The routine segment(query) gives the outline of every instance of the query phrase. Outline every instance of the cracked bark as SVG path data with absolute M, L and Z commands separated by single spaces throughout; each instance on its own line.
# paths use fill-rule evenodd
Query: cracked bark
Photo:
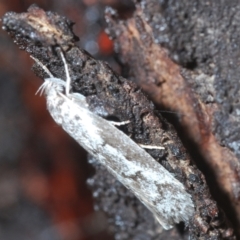
M 109 216 L 110 225 L 119 239 L 131 239 L 143 236 L 147 239 L 185 239 L 188 233 L 192 239 L 235 239 L 236 236 L 231 227 L 232 223 L 237 230 L 239 225 L 238 186 L 238 160 L 236 155 L 226 147 L 222 147 L 212 129 L 214 114 L 220 108 L 216 103 L 206 104 L 191 84 L 200 75 L 182 68 L 171 60 L 164 49 L 155 43 L 154 34 L 151 26 L 146 20 L 142 9 L 138 7 L 133 17 L 126 21 L 118 21 L 115 12 L 111 10 L 107 11 L 108 32 L 114 39 L 120 57 L 124 64 L 128 65 L 130 78 L 136 81 L 153 100 L 165 109 L 174 111 L 180 114 L 178 121 L 178 133 L 169 122 L 156 111 L 153 104 L 149 101 L 136 84 L 115 74 L 106 63 L 94 59 L 87 53 L 76 46 L 77 37 L 72 32 L 72 23 L 67 19 L 55 13 L 47 12 L 33 5 L 26 14 L 7 13 L 3 19 L 3 27 L 13 38 L 20 48 L 42 61 L 55 76 L 64 79 L 65 75 L 61 60 L 56 51 L 56 47 L 61 47 L 65 54 L 69 66 L 73 89 L 86 96 L 90 105 L 94 111 L 102 106 L 107 113 L 105 117 L 121 121 L 130 120 L 130 124 L 123 127 L 123 131 L 135 141 L 142 144 L 164 145 L 166 150 L 147 150 L 150 154 L 183 183 L 193 199 L 196 207 L 196 212 L 189 224 L 189 232 L 181 235 L 176 228 L 167 232 L 162 230 L 154 221 L 139 201 L 92 159 L 90 160 L 98 170 L 96 174 L 89 182 L 97 198 L 96 208 L 105 210 Z M 230 223 L 210 194 L 204 175 L 200 172 L 196 164 L 206 172 L 212 174 L 208 178 L 208 182 L 213 181 L 215 187 L 221 194 L 215 194 L 216 199 L 221 203 L 222 196 L 231 208 L 231 212 L 223 206 L 225 213 L 230 219 Z M 34 70 L 36 74 L 42 78 L 48 76 L 35 65 Z M 116 219 L 117 214 L 123 220 L 122 227 Z M 178 136 L 182 137 L 183 144 Z

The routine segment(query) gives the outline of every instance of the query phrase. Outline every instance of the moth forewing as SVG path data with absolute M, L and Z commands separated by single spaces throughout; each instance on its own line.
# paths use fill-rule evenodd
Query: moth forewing
M 185 190 L 183 185 L 177 180 L 165 169 L 158 163 L 144 150 L 130 138 L 119 130 L 108 121 L 96 115 L 81 105 L 81 101 L 75 102 L 69 94 L 69 98 L 62 94 L 57 92 L 54 94 L 47 95 L 47 105 L 50 113 L 56 122 L 88 152 L 99 160 L 115 177 L 135 194 L 156 217 L 162 226 L 166 229 L 170 228 L 176 223 L 188 220 L 191 216 L 193 212 L 193 204 L 190 196 Z M 82 104 L 86 103 L 83 99 Z

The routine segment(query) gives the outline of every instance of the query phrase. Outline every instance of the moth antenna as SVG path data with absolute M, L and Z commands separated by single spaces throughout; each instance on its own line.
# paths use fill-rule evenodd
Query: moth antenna
M 71 79 L 69 73 L 69 69 L 65 58 L 60 48 L 60 55 L 64 64 L 65 71 L 66 75 L 66 83 L 65 92 L 66 96 L 69 96 L 70 95 L 70 91 Z
M 53 74 L 49 71 L 49 70 L 40 60 L 36 58 L 31 55 L 30 56 L 43 70 L 48 74 L 50 78 L 54 78 Z M 37 95 L 40 91 L 40 97 L 43 93 L 43 92 L 47 86 L 46 87 L 46 82 L 44 82 L 38 89 L 36 93 L 34 94 Z
M 48 74 L 50 78 L 54 78 L 54 76 L 52 74 L 44 64 L 39 60 L 31 55 L 29 56 L 41 67 L 42 67 L 43 70 Z

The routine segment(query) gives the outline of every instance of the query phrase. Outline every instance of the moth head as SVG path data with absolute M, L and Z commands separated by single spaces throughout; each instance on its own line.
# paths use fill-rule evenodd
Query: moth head
M 65 90 L 66 82 L 61 79 L 53 77 L 48 78 L 44 79 L 44 83 L 41 85 L 36 93 L 36 95 L 39 91 L 41 96 L 43 92 L 47 95 L 52 91 L 59 92 L 63 92 Z
M 51 72 L 49 70 L 41 61 L 36 58 L 32 56 L 31 57 L 49 76 L 49 78 L 44 79 L 44 82 L 40 87 L 36 93 L 36 95 L 39 91 L 41 96 L 43 92 L 47 95 L 52 91 L 59 92 L 63 92 L 63 90 L 65 90 L 65 94 L 68 96 L 70 91 L 71 79 L 69 73 L 69 71 L 66 60 L 63 53 L 62 52 L 60 48 L 59 52 L 61 57 L 64 64 L 65 71 L 66 75 L 66 83 L 64 80 L 57 78 L 55 78 Z

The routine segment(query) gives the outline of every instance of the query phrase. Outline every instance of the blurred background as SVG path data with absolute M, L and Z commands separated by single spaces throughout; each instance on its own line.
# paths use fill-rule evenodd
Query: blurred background
M 18 48 L 4 31 L 0 31 L 0 160 L 0 239 L 9 240 L 77 240 L 114 239 L 107 231 L 107 222 L 103 214 L 93 211 L 93 202 L 91 193 L 86 184 L 86 179 L 95 172 L 87 163 L 86 154 L 61 128 L 54 123 L 46 109 L 45 98 L 35 94 L 42 81 L 35 76 L 31 69 L 33 63 L 28 54 Z M 112 43 L 104 31 L 105 24 L 104 17 L 104 10 L 106 6 L 111 6 L 117 10 L 121 18 L 128 18 L 134 9 L 131 1 L 125 0 L 27 0 L 0 0 L 0 18 L 8 11 L 21 12 L 26 12 L 28 7 L 34 3 L 47 11 L 53 11 L 65 16 L 75 22 L 74 29 L 75 34 L 80 37 L 79 45 L 98 59 L 106 60 L 116 72 L 121 72 L 121 68 L 115 60 Z

